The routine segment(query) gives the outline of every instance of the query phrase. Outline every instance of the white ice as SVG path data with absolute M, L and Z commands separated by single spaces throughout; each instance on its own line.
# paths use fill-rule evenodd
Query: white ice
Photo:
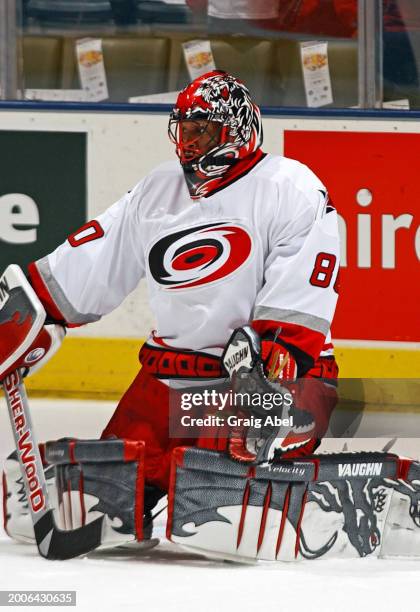
M 143 555 L 111 551 L 94 553 L 85 558 L 60 562 L 43 560 L 34 547 L 11 542 L 0 527 L 0 590 L 77 590 L 77 610 L 100 611 L 136 610 L 140 612 L 170 611 L 195 612 L 203 611 L 256 612 L 291 612 L 302 610 L 309 612 L 347 612 L 420 610 L 420 561 L 363 559 L 357 560 L 303 561 L 297 564 L 261 563 L 255 567 L 209 560 L 181 549 L 164 539 L 164 516 L 160 516 L 155 531 L 162 538 L 160 546 Z M 114 410 L 114 403 L 70 400 L 31 400 L 31 408 L 38 439 L 44 440 L 67 436 L 96 438 Z M 14 448 L 5 402 L 0 399 L 0 471 L 6 455 Z M 391 450 L 419 458 L 420 440 L 399 439 Z M 386 441 L 375 439 L 368 444 L 362 440 L 349 442 L 349 450 L 379 450 Z M 324 448 L 334 450 L 342 449 L 342 441 L 330 441 Z M 419 416 L 405 417 L 408 432 Z M 376 418 L 388 418 L 378 412 Z

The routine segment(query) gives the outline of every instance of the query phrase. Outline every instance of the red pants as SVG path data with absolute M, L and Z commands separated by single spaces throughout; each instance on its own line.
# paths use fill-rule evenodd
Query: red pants
M 222 450 L 226 448 L 226 435 L 223 439 L 215 433 L 217 437 L 200 439 L 188 438 L 169 438 L 169 388 L 142 368 L 120 401 L 114 414 L 102 434 L 102 438 L 113 437 L 144 441 L 146 445 L 145 454 L 145 479 L 148 484 L 155 485 L 164 490 L 168 490 L 172 450 L 178 446 L 193 446 L 198 445 L 209 449 Z M 317 430 L 317 438 L 323 437 L 327 428 L 330 416 L 337 399 L 335 389 L 330 388 L 325 392 L 321 390 L 318 399 L 313 387 L 309 387 L 311 398 L 310 403 L 299 389 L 295 399 L 297 407 L 310 411 L 318 425 Z M 335 378 L 337 373 L 335 362 L 331 360 L 319 372 L 321 357 L 313 373 L 307 373 L 308 377 Z M 310 454 L 317 444 L 300 449 L 297 455 Z M 319 384 L 320 389 L 326 386 Z
M 102 434 L 102 438 L 110 437 L 125 438 L 133 440 L 142 440 L 146 443 L 145 452 L 145 479 L 147 483 L 155 485 L 164 490 L 168 489 L 172 449 L 178 446 L 194 446 L 194 439 L 169 438 L 169 391 L 167 386 L 142 369 L 138 374 L 120 401 L 114 414 Z

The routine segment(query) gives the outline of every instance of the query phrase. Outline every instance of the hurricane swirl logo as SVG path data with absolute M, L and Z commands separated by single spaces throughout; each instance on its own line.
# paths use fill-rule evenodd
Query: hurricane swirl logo
M 168 290 L 191 288 L 215 282 L 230 275 L 244 264 L 250 256 L 252 249 L 252 241 L 250 236 L 244 228 L 226 222 L 224 223 L 214 223 L 198 226 L 174 233 L 158 240 L 152 247 L 149 254 L 149 267 L 154 280 Z
M 33 350 L 25 357 L 24 362 L 28 364 L 33 364 L 41 359 L 45 354 L 45 349 L 41 348 L 37 348 Z

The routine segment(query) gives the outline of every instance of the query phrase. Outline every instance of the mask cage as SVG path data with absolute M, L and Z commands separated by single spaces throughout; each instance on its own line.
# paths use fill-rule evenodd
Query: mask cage
M 189 117 L 181 116 L 175 112 L 171 114 L 168 126 L 168 133 L 170 141 L 176 146 L 176 153 L 182 163 L 188 163 L 198 159 L 206 155 L 223 144 L 227 141 L 230 128 L 226 122 L 226 118 L 219 115 L 199 116 Z M 183 123 L 189 123 L 189 138 L 182 137 L 182 129 Z M 205 134 L 209 134 L 209 139 L 204 149 L 200 148 L 199 141 Z M 209 126 L 214 123 L 220 124 L 220 129 L 213 133 L 209 130 Z

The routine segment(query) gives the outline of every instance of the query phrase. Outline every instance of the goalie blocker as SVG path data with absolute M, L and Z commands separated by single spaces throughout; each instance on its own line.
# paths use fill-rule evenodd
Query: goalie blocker
M 16 265 L 10 265 L 0 278 L 0 383 L 9 375 L 18 369 L 23 371 L 23 375 L 32 374 L 42 367 L 55 353 L 59 348 L 65 336 L 65 330 L 63 326 L 58 324 L 45 324 L 46 314 L 42 305 L 20 267 Z
M 264 466 L 249 466 L 235 462 L 220 453 L 190 448 L 179 448 L 174 451 L 171 488 L 169 494 L 167 537 L 174 542 L 206 555 L 248 562 L 260 560 L 291 561 L 303 559 L 401 556 L 420 559 L 420 463 L 385 453 L 348 453 L 313 456 L 293 461 L 284 460 Z

